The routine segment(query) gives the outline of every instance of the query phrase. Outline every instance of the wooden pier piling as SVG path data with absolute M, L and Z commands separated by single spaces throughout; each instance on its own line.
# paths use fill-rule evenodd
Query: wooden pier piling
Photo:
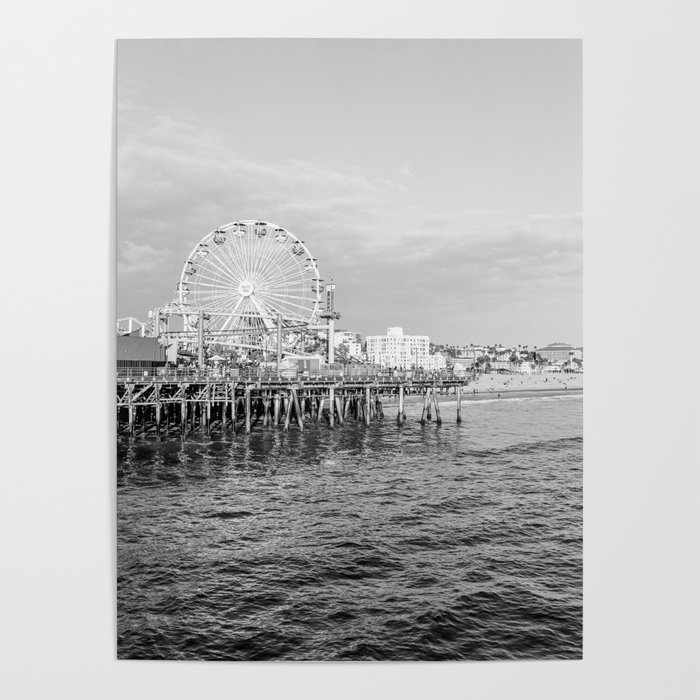
M 284 431 L 288 431 L 290 426 L 291 408 L 291 390 L 285 397 L 284 402 L 285 406 Z
M 439 405 L 437 396 L 437 392 L 435 386 L 433 386 L 432 391 L 432 395 L 435 408 L 436 422 L 439 425 L 443 423 L 441 418 Z
M 206 392 L 206 410 L 205 425 L 207 434 L 210 435 L 211 433 L 211 384 L 207 383 Z
M 435 415 L 437 425 L 442 422 L 439 394 L 455 394 L 457 406 L 457 422 L 462 423 L 462 399 L 466 379 L 436 379 L 376 377 L 319 377 L 286 379 L 277 375 L 259 379 L 235 380 L 210 376 L 189 375 L 181 379 L 143 375 L 143 378 L 128 378 L 117 381 L 117 429 L 122 434 L 164 437 L 170 436 L 171 426 L 184 438 L 198 431 L 210 435 L 226 435 L 230 426 L 234 435 L 241 432 L 249 435 L 258 424 L 264 428 L 281 426 L 287 432 L 293 421 L 302 432 L 306 428 L 305 417 L 315 423 L 324 422 L 332 429 L 345 424 L 348 417 L 366 425 L 384 418 L 384 401 L 391 396 L 397 403 L 396 421 L 400 425 L 406 422 L 406 394 L 423 395 L 423 408 L 420 421 L 423 425 Z
M 292 395 L 298 426 L 303 433 L 304 428 L 303 415 L 300 404 L 297 390 L 294 388 L 292 388 Z
M 280 415 L 280 394 L 278 390 L 274 396 L 273 405 L 274 403 L 273 416 L 273 424 L 275 427 L 279 425 Z
M 251 432 L 251 392 L 250 387 L 246 386 L 245 390 L 244 409 L 245 433 L 248 434 Z

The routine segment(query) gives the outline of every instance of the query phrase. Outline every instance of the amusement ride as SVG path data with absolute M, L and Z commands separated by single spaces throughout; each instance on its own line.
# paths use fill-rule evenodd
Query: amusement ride
M 318 331 L 324 331 L 328 342 L 328 361 L 332 363 L 334 322 L 340 315 L 334 308 L 335 284 L 331 281 L 324 285 L 319 273 L 317 262 L 304 242 L 288 230 L 271 222 L 256 220 L 238 220 L 216 228 L 204 236 L 193 248 L 183 265 L 173 301 L 149 312 L 149 321 L 142 322 L 134 318 L 118 319 L 117 332 L 121 334 L 137 332 L 141 335 L 155 337 L 164 345 L 177 344 L 178 351 L 192 354 L 196 351 L 200 365 L 204 360 L 206 347 L 213 344 L 251 356 L 269 359 L 275 354 L 279 363 L 283 354 L 305 354 L 305 343 L 318 338 Z

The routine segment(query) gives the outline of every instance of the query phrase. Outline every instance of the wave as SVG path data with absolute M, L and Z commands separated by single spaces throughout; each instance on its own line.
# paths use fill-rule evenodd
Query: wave
M 463 457 L 468 457 L 485 458 L 508 455 L 510 454 L 521 455 L 532 454 L 542 452 L 555 452 L 575 448 L 583 444 L 583 436 L 569 436 L 548 440 L 544 440 L 524 442 L 517 443 L 503 447 L 479 449 L 472 448 L 458 452 L 456 456 Z
M 255 515 L 253 512 L 247 511 L 222 511 L 214 513 L 203 516 L 210 519 L 238 519 L 248 517 Z

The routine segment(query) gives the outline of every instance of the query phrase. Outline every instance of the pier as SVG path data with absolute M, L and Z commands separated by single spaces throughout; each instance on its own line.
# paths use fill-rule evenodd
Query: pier
M 421 424 L 434 420 L 435 424 L 441 424 L 440 396 L 455 395 L 457 402 L 457 422 L 461 423 L 462 390 L 468 383 L 468 378 L 450 373 L 418 374 L 407 372 L 390 372 L 364 375 L 324 372 L 312 373 L 240 372 L 238 376 L 174 372 L 152 375 L 123 372 L 117 376 L 117 433 L 131 436 L 153 434 L 160 438 L 177 435 L 184 438 L 194 433 L 248 434 L 256 427 L 303 431 L 307 422 L 323 422 L 331 429 L 350 421 L 367 425 L 388 418 L 400 425 L 406 421 L 405 398 L 410 394 L 423 396 Z M 397 414 L 389 415 L 388 400 Z

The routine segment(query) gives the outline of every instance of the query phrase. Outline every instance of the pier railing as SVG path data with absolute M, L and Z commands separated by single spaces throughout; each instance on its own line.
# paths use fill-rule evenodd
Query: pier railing
M 448 370 L 433 371 L 397 370 L 378 370 L 372 367 L 365 368 L 352 365 L 339 369 L 302 370 L 298 369 L 273 370 L 266 368 L 238 368 L 222 370 L 202 370 L 195 368 L 181 369 L 159 368 L 146 370 L 134 368 L 118 368 L 117 373 L 117 381 L 181 382 L 224 381 L 247 382 L 273 382 L 354 380 L 387 383 L 401 381 L 420 381 L 466 379 L 467 373 Z

